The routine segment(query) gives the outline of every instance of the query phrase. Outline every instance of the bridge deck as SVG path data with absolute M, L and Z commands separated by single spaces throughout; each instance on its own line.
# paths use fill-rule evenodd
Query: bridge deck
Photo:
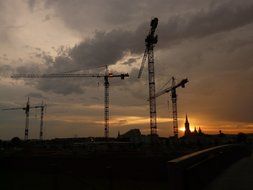
M 212 182 L 205 190 L 252 190 L 253 188 L 253 155 L 250 156 L 252 157 L 248 157 L 244 158 L 237 162 L 227 169 Z

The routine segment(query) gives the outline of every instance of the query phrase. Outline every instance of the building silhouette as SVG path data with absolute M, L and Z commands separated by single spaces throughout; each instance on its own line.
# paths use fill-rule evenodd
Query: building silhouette
M 185 131 L 184 136 L 187 137 L 197 136 L 202 135 L 204 134 L 201 129 L 200 127 L 197 131 L 197 129 L 196 126 L 193 132 L 191 132 L 190 127 L 190 125 L 187 114 L 186 113 L 185 127 Z

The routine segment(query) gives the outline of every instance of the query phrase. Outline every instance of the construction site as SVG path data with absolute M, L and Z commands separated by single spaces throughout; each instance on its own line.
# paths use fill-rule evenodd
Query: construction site
M 186 78 L 177 83 L 173 76 L 171 80 L 171 84 L 169 87 L 165 86 L 166 87 L 157 93 L 156 94 L 155 79 L 155 72 L 154 49 L 155 45 L 158 41 L 158 37 L 155 33 L 156 29 L 158 25 L 158 17 L 151 20 L 150 26 L 150 30 L 147 35 L 145 39 L 145 48 L 143 57 L 137 78 L 140 79 L 147 59 L 148 65 L 148 88 L 149 96 L 148 103 L 149 101 L 150 124 L 150 143 L 154 143 L 157 136 L 157 121 L 156 102 L 156 98 L 164 94 L 169 93 L 171 98 L 172 106 L 173 132 L 176 139 L 178 138 L 178 130 L 177 97 L 176 89 L 180 87 L 185 88 L 186 83 L 188 83 L 188 79 Z M 109 123 L 110 125 L 109 116 L 109 98 L 109 88 L 110 84 L 109 81 L 113 78 L 119 78 L 122 80 L 130 76 L 128 73 L 124 73 L 116 74 L 109 72 L 108 66 L 105 64 L 105 74 L 98 73 L 90 74 L 85 73 L 81 73 L 82 69 L 67 71 L 63 73 L 39 74 L 28 73 L 20 74 L 15 74 L 11 75 L 11 79 L 34 79 L 41 78 L 45 79 L 56 78 L 61 78 L 65 79 L 74 78 L 104 78 L 104 137 L 105 139 L 109 138 Z M 25 114 L 25 129 L 24 140 L 28 140 L 29 128 L 29 115 L 31 109 L 40 109 L 41 114 L 40 119 L 40 130 L 39 139 L 43 141 L 43 127 L 44 111 L 47 105 L 42 102 L 41 105 L 30 105 L 29 96 L 25 107 L 9 108 L 2 109 L 3 111 L 20 110 L 24 110 Z
M 158 42 L 158 36 L 156 33 L 158 26 L 158 18 L 152 18 L 150 24 L 148 33 L 145 39 L 144 48 L 144 52 L 139 71 L 137 76 L 130 76 L 129 73 L 121 72 L 110 72 L 108 66 L 105 65 L 104 73 L 87 73 L 81 69 L 56 73 L 34 74 L 36 73 L 21 73 L 13 74 L 9 77 L 14 80 L 31 80 L 35 79 L 48 80 L 55 78 L 62 80 L 67 80 L 71 78 L 78 78 L 81 80 L 88 78 L 95 79 L 99 78 L 103 79 L 104 91 L 103 97 L 104 111 L 103 126 L 102 128 L 104 136 L 98 137 L 87 134 L 88 137 L 60 138 L 56 138 L 48 139 L 44 137 L 45 119 L 47 115 L 46 109 L 50 109 L 49 102 L 42 102 L 35 105 L 28 96 L 25 106 L 17 107 L 8 107 L 2 108 L 2 112 L 17 112 L 24 115 L 24 139 L 19 138 L 14 134 L 12 140 L 4 140 L 0 141 L 0 165 L 1 169 L 0 176 L 1 180 L 0 189 L 35 189 L 39 190 L 50 189 L 54 190 L 77 189 L 103 190 L 110 189 L 121 190 L 160 189 L 170 189 L 170 185 L 168 182 L 169 172 L 168 174 L 167 162 L 185 155 L 198 151 L 212 147 L 236 143 L 252 143 L 253 135 L 245 135 L 244 133 L 233 135 L 225 134 L 221 131 L 217 134 L 208 134 L 200 128 L 193 131 L 190 130 L 190 118 L 186 115 L 184 123 L 184 134 L 179 136 L 178 112 L 187 114 L 187 110 L 183 110 L 177 105 L 178 93 L 185 88 L 191 88 L 190 83 L 192 79 L 184 78 L 178 80 L 173 76 L 165 86 L 160 91 L 156 91 L 155 69 L 156 65 L 156 61 L 154 57 L 154 51 L 155 47 Z M 131 77 L 138 81 L 141 77 L 147 63 L 148 81 L 148 96 L 147 103 L 149 107 L 149 134 L 142 134 L 141 130 L 137 128 L 130 129 L 126 132 L 122 134 L 119 133 L 117 137 L 111 135 L 110 126 L 110 101 L 110 90 L 114 86 L 109 84 L 111 80 L 127 80 Z M 165 137 L 159 137 L 159 123 L 157 120 L 157 103 L 156 99 L 165 95 L 169 97 L 168 101 L 172 104 L 168 116 L 171 121 L 167 126 L 173 131 L 173 135 L 168 135 Z M 37 139 L 30 138 L 30 130 L 32 130 L 30 124 L 30 111 L 39 110 L 39 133 Z

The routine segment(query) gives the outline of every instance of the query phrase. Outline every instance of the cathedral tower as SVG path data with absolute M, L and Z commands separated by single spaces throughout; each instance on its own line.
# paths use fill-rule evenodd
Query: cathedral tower
M 189 136 L 191 134 L 190 127 L 190 123 L 189 125 L 187 114 L 186 115 L 185 128 L 185 136 Z

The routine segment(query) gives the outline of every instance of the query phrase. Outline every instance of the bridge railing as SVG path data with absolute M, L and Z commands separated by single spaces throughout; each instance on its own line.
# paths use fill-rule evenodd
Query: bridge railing
M 190 154 L 181 157 L 170 161 L 168 161 L 168 172 L 169 190 L 200 190 L 220 173 L 223 169 L 227 167 L 236 161 L 242 158 L 251 154 L 250 148 L 246 145 L 242 144 L 229 144 L 227 145 L 217 146 L 200 151 Z

